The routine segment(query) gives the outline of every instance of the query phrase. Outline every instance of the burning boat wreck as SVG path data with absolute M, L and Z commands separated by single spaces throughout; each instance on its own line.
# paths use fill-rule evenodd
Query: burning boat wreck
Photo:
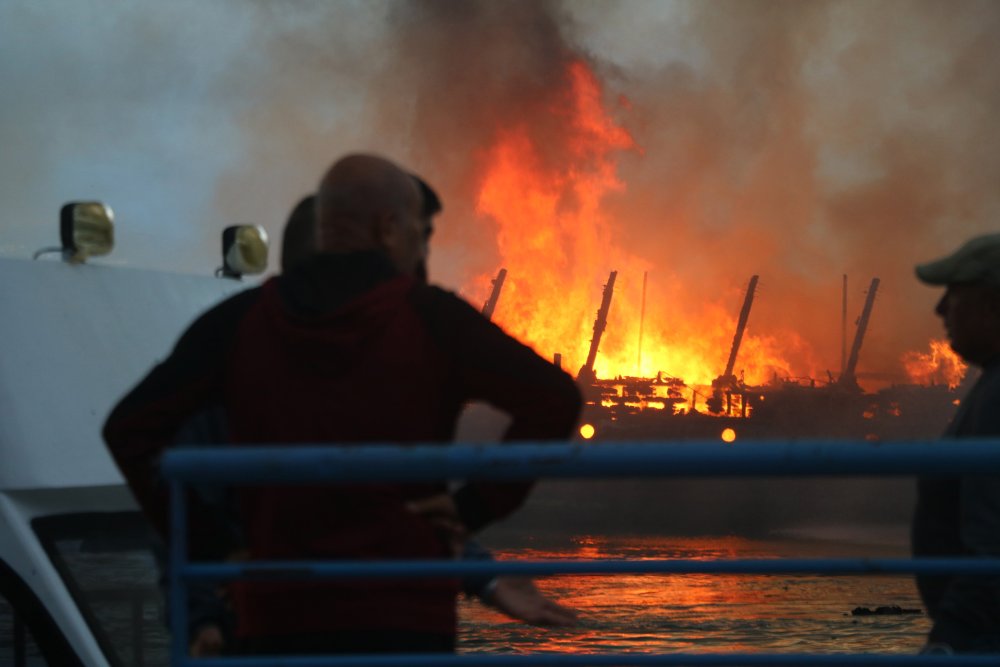
M 887 440 L 937 437 L 954 411 L 964 367 L 941 341 L 930 340 L 931 353 L 917 352 L 929 340 L 904 307 L 898 257 L 843 265 L 861 271 L 877 266 L 891 274 L 886 316 L 873 316 L 881 279 L 872 279 L 849 347 L 846 318 L 848 294 L 845 277 L 839 372 L 831 370 L 836 328 L 825 324 L 825 312 L 834 313 L 835 296 L 824 277 L 834 258 L 828 246 L 801 259 L 784 246 L 804 246 L 804 241 L 760 233 L 765 222 L 756 210 L 725 209 L 725 216 L 699 208 L 669 207 L 663 215 L 652 207 L 665 201 L 649 196 L 648 176 L 637 171 L 621 177 L 622 156 L 647 156 L 628 130 L 611 117 L 595 70 L 585 60 L 568 60 L 536 113 L 501 123 L 480 155 L 475 182 L 475 215 L 495 231 L 496 270 L 466 279 L 462 292 L 476 296 L 486 316 L 576 376 L 586 396 L 585 434 L 596 440 L 758 438 L 826 437 Z M 749 267 L 755 275 L 738 288 L 730 276 Z M 700 188 L 697 182 L 674 172 L 682 187 Z M 754 185 L 766 191 L 774 184 L 763 175 Z
M 718 322 L 734 322 L 728 333 L 716 326 L 707 346 L 695 335 L 680 339 L 681 354 L 671 355 L 662 332 L 664 321 L 689 332 L 678 319 L 647 316 L 648 271 L 643 273 L 641 302 L 628 304 L 629 294 L 620 287 L 636 274 L 612 270 L 602 288 L 597 314 L 577 340 L 576 355 L 559 352 L 575 341 L 551 336 L 552 310 L 574 308 L 584 314 L 597 295 L 570 304 L 566 299 L 533 310 L 522 298 L 526 288 L 522 276 L 504 266 L 492 281 L 483 311 L 504 326 L 519 329 L 525 339 L 564 368 L 581 358 L 577 379 L 586 396 L 581 438 L 596 443 L 619 440 L 722 440 L 735 443 L 753 439 L 845 438 L 889 441 L 938 437 L 955 411 L 965 368 L 944 341 L 932 341 L 930 353 L 910 352 L 902 359 L 907 375 L 883 377 L 864 371 L 862 348 L 868 334 L 881 281 L 875 277 L 868 286 L 851 345 L 847 346 L 847 288 L 844 280 L 840 373 L 827 372 L 825 379 L 792 376 L 781 362 L 781 342 L 752 335 L 753 311 L 762 276 L 754 274 L 747 284 L 736 320 L 716 311 Z M 509 524 L 492 530 L 496 540 L 515 539 L 517 535 L 602 530 L 611 534 L 785 536 L 846 540 L 883 540 L 903 543 L 914 502 L 914 482 L 904 478 L 834 478 L 794 479 L 779 478 L 646 480 L 580 482 L 551 480 L 539 484 L 527 507 Z M 712 374 L 710 364 L 684 364 L 696 357 L 721 360 Z M 897 380 L 872 390 L 872 380 Z M 621 336 L 622 327 L 637 336 Z M 609 339 L 616 348 L 604 351 Z
M 917 365 L 945 367 L 952 382 L 936 382 L 934 373 L 923 375 L 932 382 L 894 384 L 869 393 L 859 385 L 857 367 L 880 280 L 872 280 L 844 368 L 836 379 L 829 373 L 826 381 L 774 376 L 768 383 L 750 384 L 735 371 L 760 276 L 754 275 L 749 281 L 724 371 L 708 384 L 692 384 L 661 371 L 653 377 L 623 376 L 601 378 L 595 365 L 602 338 L 611 325 L 610 317 L 618 272 L 612 271 L 604 287 L 585 361 L 576 377 L 586 395 L 581 438 L 596 442 L 622 440 L 664 440 L 841 438 L 856 440 L 904 440 L 936 437 L 955 411 L 960 393 L 956 386 L 965 371 L 944 343 L 934 342 L 931 356 L 911 355 L 912 376 L 919 376 Z M 546 481 L 539 485 L 527 507 L 509 524 L 490 531 L 501 542 L 519 534 L 570 534 L 599 528 L 610 534 L 640 534 L 737 535 L 764 538 L 781 535 L 807 539 L 904 541 L 914 501 L 912 479 L 849 478 L 786 479 L 779 478 L 729 479 L 598 481 Z M 510 274 L 503 268 L 495 280 L 487 305 L 490 316 L 502 310 L 501 287 Z
M 595 363 L 608 322 L 618 271 L 612 271 L 603 289 L 586 358 L 576 377 L 586 396 L 583 438 L 600 440 L 686 439 L 787 438 L 840 438 L 878 440 L 900 440 L 936 437 L 959 405 L 957 382 L 921 384 L 907 383 L 890 385 L 868 393 L 858 383 L 857 366 L 881 279 L 872 279 L 849 352 L 839 376 L 829 373 L 826 380 L 772 376 L 767 383 L 747 384 L 743 374 L 734 374 L 760 276 L 753 275 L 748 284 L 724 371 L 708 385 L 689 384 L 683 379 L 659 370 L 654 377 L 622 376 L 598 378 Z M 501 268 L 482 312 L 491 318 L 496 310 L 507 270 Z M 947 353 L 949 363 L 959 365 L 951 353 Z M 561 365 L 562 355 L 555 353 L 554 361 Z M 637 357 L 641 360 L 641 338 Z

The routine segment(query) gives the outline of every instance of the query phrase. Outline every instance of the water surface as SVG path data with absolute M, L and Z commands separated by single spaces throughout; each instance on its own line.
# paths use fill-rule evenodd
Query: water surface
M 922 645 L 930 624 L 924 613 L 886 616 L 850 616 L 853 608 L 895 605 L 905 608 L 922 608 L 912 577 L 876 575 L 846 577 L 765 575 L 626 575 L 556 576 L 537 581 L 543 591 L 582 613 L 579 627 L 568 629 L 537 629 L 513 621 L 473 600 L 460 602 L 460 651 L 473 652 L 525 653 L 537 651 L 592 652 L 690 652 L 705 651 L 834 653 L 838 652 L 915 653 Z M 653 559 L 674 558 L 867 557 L 894 558 L 907 556 L 905 545 L 791 539 L 753 540 L 736 537 L 691 538 L 574 536 L 557 542 L 497 548 L 499 558 L 526 559 L 572 558 Z

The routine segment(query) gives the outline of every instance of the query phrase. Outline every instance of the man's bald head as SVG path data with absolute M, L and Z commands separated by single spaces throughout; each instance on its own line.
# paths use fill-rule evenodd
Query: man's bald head
M 317 202 L 317 249 L 322 252 L 349 252 L 367 250 L 382 250 L 402 273 L 413 273 L 426 260 L 427 240 L 430 231 L 429 216 L 424 213 L 425 197 L 417 180 L 394 163 L 376 156 L 357 154 L 342 158 L 329 169 L 320 183 Z

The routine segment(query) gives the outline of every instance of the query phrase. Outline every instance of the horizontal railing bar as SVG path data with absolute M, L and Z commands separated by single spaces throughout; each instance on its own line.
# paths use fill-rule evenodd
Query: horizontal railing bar
M 320 656 L 312 657 L 281 657 L 209 658 L 184 660 L 181 664 L 192 667 L 342 667 L 347 665 L 374 667 L 514 667 L 583 666 L 706 665 L 716 667 L 736 667 L 808 665 L 822 667 L 857 667 L 865 665 L 873 667 L 934 667 L 985 666 L 996 667 L 996 655 L 810 654 L 722 653 L 688 653 L 654 654 L 625 653 L 613 654 L 569 654 L 536 653 L 516 655 L 479 654 L 454 655 L 450 654 L 408 654 Z
M 303 484 L 326 482 L 412 481 L 461 478 L 470 479 L 512 480 L 540 478 L 605 478 L 635 476 L 654 477 L 917 475 L 1000 474 L 1000 440 L 965 439 L 903 442 L 848 442 L 835 440 L 749 441 L 728 444 L 718 441 L 654 442 L 623 442 L 592 444 L 544 442 L 479 445 L 324 445 L 306 446 L 198 447 L 171 449 L 164 454 L 161 470 L 167 478 L 188 482 L 230 484 Z
M 902 575 L 906 574 L 939 575 L 962 573 L 973 575 L 1000 575 L 1000 559 L 964 558 L 880 559 L 867 558 L 820 559 L 771 558 L 767 559 L 723 559 L 701 560 L 670 559 L 656 560 L 557 560 L 546 561 L 511 560 L 493 561 L 416 560 L 400 561 L 269 561 L 257 563 L 197 563 L 185 565 L 179 571 L 185 581 L 225 581 L 241 579 L 292 580 L 350 578 L 449 577 L 505 575 L 535 576 L 629 574 L 728 574 L 801 575 Z
M 1000 439 L 983 440 L 892 442 L 849 442 L 834 440 L 652 443 L 644 442 L 587 444 L 545 443 L 514 443 L 502 445 L 364 445 L 264 446 L 174 449 L 165 453 L 161 467 L 165 477 L 179 483 L 211 483 L 231 485 L 397 482 L 455 479 L 519 480 L 541 478 L 850 476 L 1000 474 Z M 1000 574 L 1000 559 L 808 559 L 509 561 L 314 561 L 190 564 L 175 558 L 182 580 L 282 579 L 483 576 L 491 574 L 535 576 L 630 573 L 663 574 L 859 575 L 872 574 Z M 741 653 L 589 654 L 531 653 L 518 655 L 452 654 L 212 658 L 192 660 L 173 649 L 173 664 L 227 667 L 378 665 L 507 666 L 546 665 L 869 665 L 880 666 L 996 665 L 996 655 L 792 654 Z M 183 517 L 174 529 L 183 529 Z

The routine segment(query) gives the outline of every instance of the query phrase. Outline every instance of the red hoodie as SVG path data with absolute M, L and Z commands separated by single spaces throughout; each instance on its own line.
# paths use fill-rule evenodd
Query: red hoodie
M 105 427 L 105 439 L 140 503 L 162 531 L 166 511 L 156 486 L 155 461 L 187 418 L 211 405 L 224 405 L 231 442 L 244 445 L 258 443 L 447 442 L 453 438 L 456 420 L 465 402 L 483 400 L 509 413 L 512 420 L 504 439 L 563 439 L 570 435 L 580 408 L 580 395 L 570 377 L 506 334 L 453 294 L 394 273 L 386 260 L 374 252 L 345 255 L 321 255 L 281 277 L 229 299 L 200 317 L 186 332 L 169 358 L 157 367 L 115 408 Z M 445 492 L 445 483 L 385 484 L 255 488 L 241 491 L 241 514 L 252 559 L 411 559 L 448 557 L 448 548 L 426 519 L 404 509 L 407 500 Z M 454 634 L 457 581 L 374 581 L 239 583 L 234 592 L 240 636 L 259 636 L 360 629 L 402 630 Z M 530 484 L 475 483 L 464 486 L 453 495 L 461 518 L 472 531 L 508 514 L 523 502 Z

